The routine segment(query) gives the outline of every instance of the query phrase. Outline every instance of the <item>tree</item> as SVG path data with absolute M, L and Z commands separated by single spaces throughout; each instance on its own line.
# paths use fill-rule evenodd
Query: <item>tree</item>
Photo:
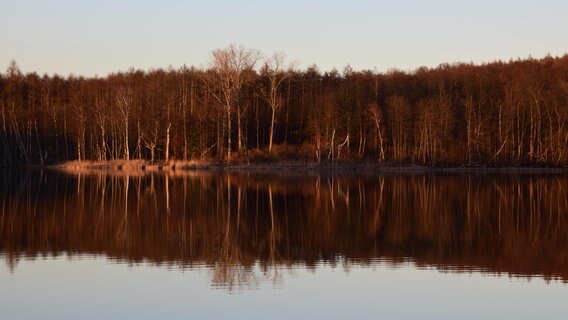
M 282 97 L 279 91 L 280 86 L 285 80 L 289 78 L 291 74 L 292 66 L 285 66 L 285 54 L 280 52 L 276 52 L 266 60 L 263 70 L 268 79 L 268 86 L 261 91 L 263 96 L 271 109 L 271 122 L 269 136 L 269 153 L 271 152 L 273 144 L 274 130 L 276 119 L 276 113 L 280 108 L 282 104 Z
M 381 108 L 376 104 L 368 104 L 368 112 L 373 121 L 375 125 L 376 133 L 376 142 L 379 155 L 379 160 L 384 162 L 385 158 L 384 145 L 383 137 L 382 118 L 383 118 Z
M 240 108 L 239 100 L 242 88 L 246 84 L 251 81 L 252 71 L 259 58 L 259 52 L 255 50 L 246 48 L 242 46 L 238 47 L 234 45 L 231 45 L 224 49 L 217 49 L 212 52 L 212 59 L 208 76 L 205 80 L 206 85 L 213 97 L 220 103 L 226 114 L 227 144 L 227 159 L 230 159 L 232 147 L 231 138 L 231 128 L 232 116 L 235 107 Z M 237 109 L 238 123 L 238 143 L 241 144 L 242 136 L 240 122 L 241 112 Z
M 132 97 L 132 93 L 130 89 L 123 87 L 121 87 L 117 95 L 117 103 L 121 119 L 123 123 L 124 127 L 124 156 L 125 160 L 129 160 L 130 156 L 129 145 L 129 124 L 131 103 Z

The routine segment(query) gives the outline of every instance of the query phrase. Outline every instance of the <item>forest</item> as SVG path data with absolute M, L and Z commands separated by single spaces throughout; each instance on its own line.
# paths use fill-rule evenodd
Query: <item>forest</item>
M 135 69 L 95 77 L 23 74 L 14 61 L 0 77 L 0 165 L 43 165 L 73 161 L 100 161 L 141 159 L 153 163 L 190 160 L 219 163 L 292 162 L 325 164 L 374 163 L 378 165 L 471 166 L 528 166 L 563 167 L 568 165 L 568 56 L 521 59 L 480 64 L 443 64 L 435 68 L 422 67 L 411 72 L 394 70 L 384 73 L 354 70 L 348 66 L 342 70 L 320 71 L 315 64 L 305 69 L 296 68 L 281 52 L 265 57 L 257 50 L 233 45 L 212 51 L 210 63 L 205 67 L 184 67 L 144 71 Z

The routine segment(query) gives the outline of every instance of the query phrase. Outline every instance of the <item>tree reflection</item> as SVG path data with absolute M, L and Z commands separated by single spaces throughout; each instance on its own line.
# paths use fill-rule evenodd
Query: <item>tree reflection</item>
M 267 280 L 277 284 L 282 282 L 281 271 L 297 265 L 310 269 L 321 263 L 342 265 L 346 271 L 354 266 L 372 264 L 378 259 L 395 264 L 410 260 L 418 266 L 427 266 L 455 272 L 473 271 L 510 274 L 516 276 L 568 280 L 568 176 L 418 174 L 369 176 L 301 174 L 259 174 L 176 172 L 118 176 L 83 174 L 68 176 L 51 172 L 11 171 L 2 173 L 0 185 L 0 251 L 13 271 L 22 257 L 33 258 L 46 255 L 73 254 L 103 254 L 111 258 L 132 263 L 148 261 L 161 265 L 178 265 L 184 268 L 205 264 L 211 272 L 213 285 L 230 289 L 246 288 Z

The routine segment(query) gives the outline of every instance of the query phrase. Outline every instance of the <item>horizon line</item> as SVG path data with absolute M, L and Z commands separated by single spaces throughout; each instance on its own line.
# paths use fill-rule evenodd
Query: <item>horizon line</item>
M 462 65 L 477 66 L 486 66 L 491 64 L 504 63 L 510 63 L 522 61 L 535 61 L 549 59 L 561 59 L 568 56 L 568 50 L 561 54 L 554 55 L 549 52 L 542 56 L 536 57 L 531 54 L 525 57 L 518 56 L 506 59 L 500 58 L 476 62 L 472 61 L 467 62 L 465 61 L 441 62 L 434 66 L 422 65 L 416 67 L 410 68 L 391 67 L 384 71 L 378 71 L 376 66 L 369 68 L 353 68 L 349 62 L 341 70 L 336 67 L 328 69 L 321 69 L 316 62 L 298 67 L 294 66 L 291 70 L 300 71 L 304 71 L 314 67 L 321 73 L 326 74 L 336 72 L 343 75 L 345 69 L 350 68 L 354 72 L 364 73 L 365 72 L 370 72 L 374 74 L 389 74 L 398 72 L 408 74 L 414 74 L 421 70 L 435 70 L 447 66 L 453 67 Z M 99 79 L 103 79 L 113 75 L 133 72 L 153 73 L 151 72 L 162 71 L 180 70 L 185 68 L 189 69 L 208 70 L 208 67 L 204 67 L 202 63 L 198 65 L 193 64 L 191 65 L 185 64 L 175 67 L 172 65 L 158 67 L 142 68 L 133 66 L 123 69 L 108 72 L 102 75 L 97 73 L 90 75 L 78 74 L 71 72 L 65 75 L 57 72 L 45 72 L 41 73 L 37 71 L 22 71 L 16 59 L 13 57 L 0 75 L 4 75 L 12 63 L 15 63 L 19 71 L 24 75 L 36 74 L 41 77 L 60 77 L 65 79 L 70 78 Z M 296 65 L 300 64 L 295 60 L 291 60 L 287 62 Z M 262 58 L 266 57 L 262 54 Z M 257 67 L 254 71 L 258 71 Z

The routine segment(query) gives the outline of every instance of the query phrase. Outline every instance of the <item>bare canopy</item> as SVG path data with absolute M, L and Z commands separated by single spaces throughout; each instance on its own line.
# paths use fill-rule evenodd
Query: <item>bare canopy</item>
M 230 159 L 232 146 L 231 141 L 231 132 L 232 114 L 237 110 L 237 117 L 238 143 L 240 148 L 242 140 L 241 116 L 240 95 L 242 88 L 253 79 L 253 71 L 256 64 L 260 57 L 260 53 L 256 50 L 246 48 L 243 46 L 230 45 L 228 48 L 212 50 L 212 59 L 210 63 L 210 69 L 211 71 L 206 79 L 206 84 L 209 90 L 212 95 L 222 107 L 226 114 L 227 146 L 227 159 Z

